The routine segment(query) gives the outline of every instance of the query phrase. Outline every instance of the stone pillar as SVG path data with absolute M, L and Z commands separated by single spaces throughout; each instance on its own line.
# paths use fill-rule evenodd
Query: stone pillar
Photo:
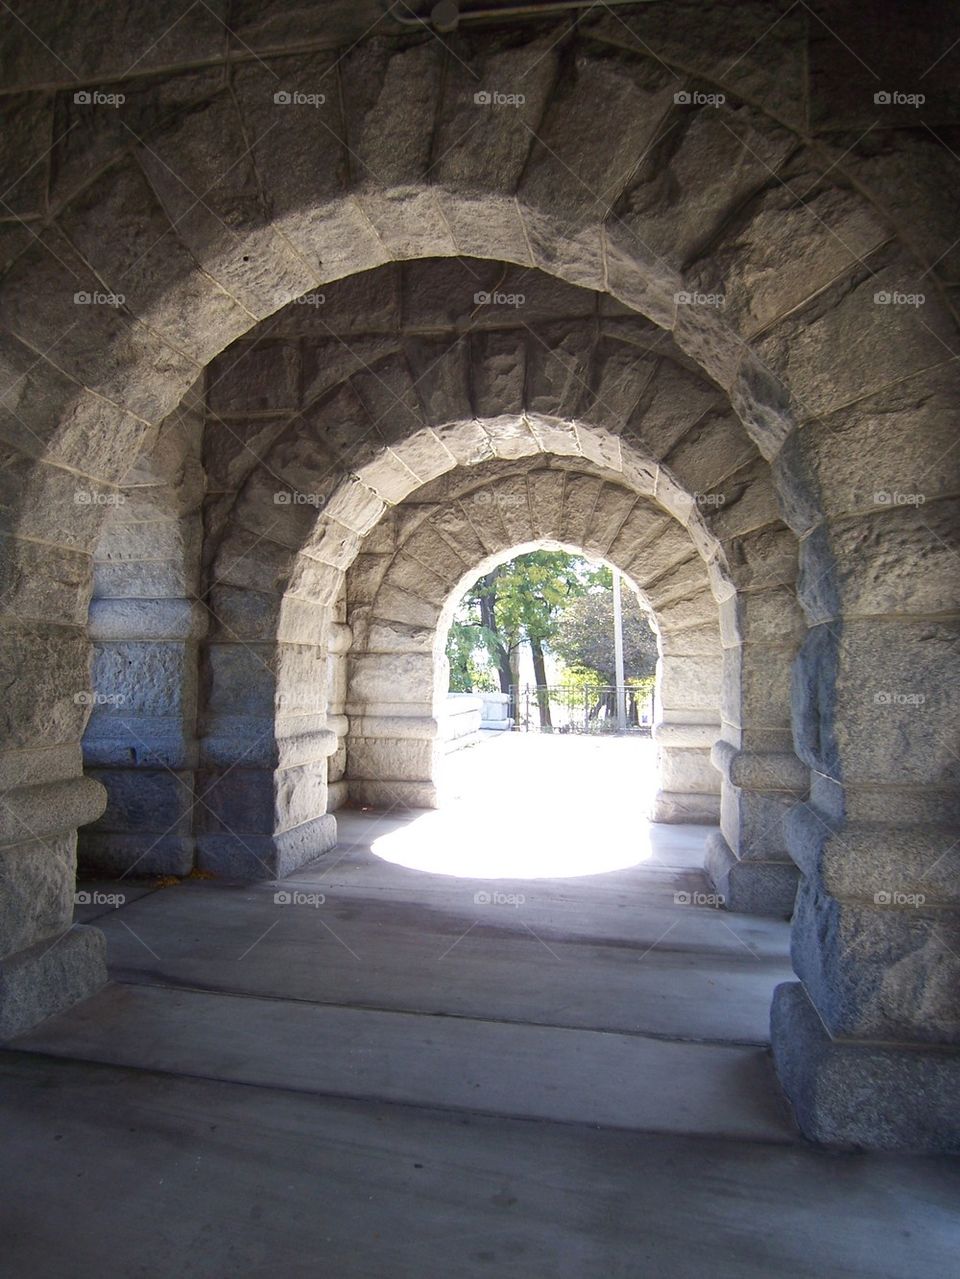
M 194 786 L 197 763 L 197 640 L 206 632 L 207 616 L 204 606 L 186 599 L 99 599 L 91 604 L 89 629 L 95 646 L 90 694 L 92 709 L 82 746 L 88 775 L 104 784 L 108 805 L 101 818 L 79 833 L 79 864 L 83 870 L 110 875 L 188 874 L 194 864 Z
M 338 739 L 326 724 L 326 644 L 226 642 L 220 637 L 206 648 L 208 699 L 204 717 L 197 815 L 198 865 L 219 875 L 247 879 L 280 878 L 332 848 L 336 841 L 336 820 L 327 810 L 327 759 L 337 749 Z
M 793 590 L 784 586 L 730 595 L 720 606 L 721 629 L 724 645 L 724 672 L 721 707 L 723 723 L 721 740 L 714 746 L 712 760 L 722 779 L 720 829 L 708 838 L 706 868 L 727 909 L 734 912 L 791 917 L 800 874 L 787 849 L 783 821 L 796 799 L 807 793 L 810 773 L 793 750 L 790 723 L 790 670 L 804 621 Z
M 653 736 L 657 746 L 657 768 L 659 787 L 654 798 L 651 820 L 663 823 L 715 824 L 719 818 L 719 780 L 711 762 L 711 749 L 720 731 L 719 722 L 688 722 L 663 719 L 654 726 Z
M 672 633 L 661 626 L 660 639 L 662 654 L 658 662 L 656 720 L 653 737 L 657 744 L 658 787 L 650 817 L 655 822 L 673 823 L 716 824 L 720 816 L 720 780 L 711 762 L 710 750 L 720 734 L 719 707 L 721 659 L 714 604 L 714 621 Z
M 347 744 L 347 776 L 351 801 L 380 808 L 432 808 L 437 806 L 436 767 L 441 756 L 435 707 L 436 647 L 441 607 L 449 590 L 429 569 L 398 551 L 395 516 L 387 515 L 368 535 L 347 576 L 349 619 L 353 642 L 349 656 L 346 712 L 350 722 Z
M 83 695 L 89 688 L 89 647 L 81 626 L 27 620 L 9 613 L 0 632 L 0 665 L 5 691 L 0 714 L 4 750 L 0 753 L 0 1040 L 14 1036 L 93 993 L 106 981 L 105 941 L 98 929 L 73 925 L 77 826 L 93 820 L 103 811 L 105 797 L 102 785 L 82 775 L 80 738 L 89 707 Z M 88 569 L 81 574 L 84 585 L 88 580 Z M 11 561 L 16 553 L 8 543 Z
M 957 877 L 958 779 L 956 728 L 960 703 L 955 596 L 948 585 L 952 567 L 945 536 L 931 537 L 940 515 L 929 507 L 921 512 L 884 511 L 872 517 L 844 519 L 814 532 L 803 545 L 802 576 L 806 606 L 815 620 L 798 658 L 794 688 L 797 750 L 812 769 L 810 801 L 793 809 L 787 823 L 788 846 L 803 872 L 792 936 L 792 957 L 799 981 L 778 987 L 772 1013 L 772 1044 L 777 1070 L 803 1131 L 816 1141 L 886 1148 L 960 1150 L 960 894 Z
M 349 731 L 349 719 L 345 712 L 347 696 L 347 657 L 352 641 L 352 632 L 344 620 L 346 607 L 345 598 L 341 597 L 335 609 L 337 620 L 331 623 L 328 636 L 327 682 L 328 693 L 327 726 L 337 739 L 337 748 L 330 756 L 327 763 L 328 811 L 333 812 L 348 801 L 349 787 L 345 777 L 347 761 L 347 739 Z

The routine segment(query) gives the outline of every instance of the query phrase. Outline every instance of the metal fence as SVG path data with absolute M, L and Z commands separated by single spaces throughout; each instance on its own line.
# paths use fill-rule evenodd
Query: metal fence
M 534 686 L 528 685 L 511 687 L 511 713 L 517 731 L 577 734 L 614 734 L 621 731 L 650 737 L 653 723 L 653 693 L 627 685 L 620 689 L 612 685 L 584 687 L 569 685 Z M 622 694 L 624 721 L 621 726 L 617 692 Z

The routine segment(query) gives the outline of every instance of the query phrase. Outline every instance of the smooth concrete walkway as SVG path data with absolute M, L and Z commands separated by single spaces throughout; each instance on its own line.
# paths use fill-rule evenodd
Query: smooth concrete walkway
M 639 827 L 634 796 L 621 790 L 625 742 L 512 739 L 464 751 L 454 762 L 459 791 L 441 814 L 342 812 L 340 847 L 281 884 L 91 882 L 78 913 L 107 934 L 113 984 L 89 1001 L 20 1038 L 1 1056 L 6 1168 L 0 1219 L 11 1274 L 86 1276 L 373 1276 L 522 1275 L 524 1279 L 703 1276 L 898 1276 L 951 1272 L 959 1229 L 956 1164 L 812 1150 L 799 1139 L 775 1082 L 766 1045 L 771 990 L 790 975 L 787 924 L 714 910 L 702 870 L 704 828 Z M 537 826 L 479 829 L 469 756 L 479 785 L 503 795 L 542 794 Z M 563 822 L 571 801 L 541 803 L 548 757 L 610 800 L 590 821 Z M 445 871 L 411 869 L 418 846 L 425 861 L 446 855 Z M 525 751 L 535 785 L 521 781 Z M 505 876 L 520 866 L 536 878 Z

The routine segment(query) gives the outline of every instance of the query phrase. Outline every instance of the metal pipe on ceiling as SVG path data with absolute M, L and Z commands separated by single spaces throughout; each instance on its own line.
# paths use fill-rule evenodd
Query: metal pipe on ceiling
M 441 0 L 432 7 L 429 17 L 417 15 L 405 16 L 393 11 L 396 6 L 392 3 L 388 7 L 388 14 L 392 19 L 404 26 L 431 27 L 442 33 L 454 32 L 461 22 L 488 19 L 536 18 L 569 11 L 593 9 L 598 6 L 598 0 L 550 0 L 543 4 L 529 3 L 463 10 L 457 0 Z M 603 0 L 602 9 L 654 3 L 658 0 Z M 409 9 L 409 5 L 404 3 L 401 7 Z

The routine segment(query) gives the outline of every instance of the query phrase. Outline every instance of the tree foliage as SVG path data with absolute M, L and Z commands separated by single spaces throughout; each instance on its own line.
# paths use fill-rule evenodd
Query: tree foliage
M 481 691 L 498 686 L 506 693 L 515 679 L 518 648 L 525 643 L 530 645 L 537 684 L 545 684 L 545 652 L 552 652 L 564 662 L 573 677 L 604 683 L 615 683 L 612 588 L 612 571 L 561 551 L 537 551 L 511 559 L 477 580 L 460 601 L 447 641 L 451 691 Z M 657 659 L 656 638 L 630 589 L 623 591 L 625 676 L 630 682 L 652 676 Z
M 565 610 L 551 642 L 552 651 L 573 671 L 593 672 L 600 677 L 599 682 L 610 685 L 616 683 L 613 602 L 612 591 L 592 591 L 571 602 Z M 657 658 L 657 639 L 632 590 L 625 588 L 622 593 L 622 611 L 624 650 L 624 673 L 626 682 L 642 679 L 654 675 Z

